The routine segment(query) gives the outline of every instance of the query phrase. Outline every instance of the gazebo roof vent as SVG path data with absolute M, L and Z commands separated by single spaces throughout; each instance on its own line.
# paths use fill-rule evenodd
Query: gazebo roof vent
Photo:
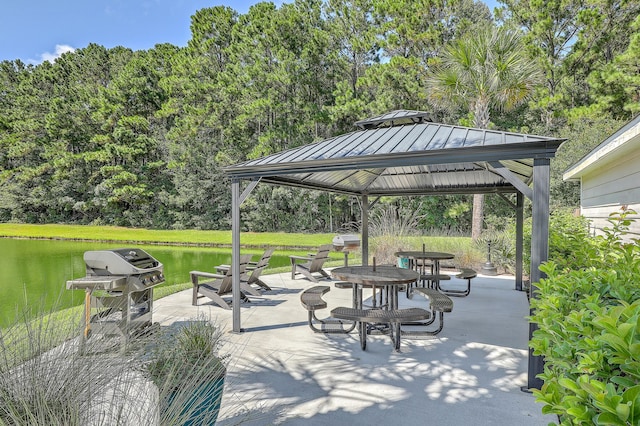
M 432 122 L 431 115 L 429 112 L 409 110 L 395 110 L 379 116 L 369 118 L 355 122 L 354 125 L 360 129 L 371 129 L 383 127 L 390 127 L 402 125 L 428 122 Z

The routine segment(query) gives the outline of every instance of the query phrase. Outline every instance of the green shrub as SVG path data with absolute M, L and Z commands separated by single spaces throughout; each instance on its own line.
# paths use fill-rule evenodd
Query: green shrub
M 500 230 L 490 227 L 483 231 L 479 238 L 475 240 L 473 244 L 478 253 L 482 253 L 485 260 L 487 259 L 488 246 L 490 245 L 491 262 L 499 269 L 503 269 L 505 273 L 515 273 L 515 237 L 508 231 L 504 230 Z
M 558 264 L 560 269 L 571 268 L 584 264 L 585 259 L 581 258 L 579 254 L 583 244 L 589 243 L 589 229 L 587 219 L 582 216 L 576 216 L 571 210 L 556 210 L 550 215 L 549 232 L 549 259 L 553 260 Z M 482 234 L 474 243 L 476 250 L 482 253 L 485 260 L 487 256 L 487 243 L 491 241 L 491 260 L 496 267 L 508 273 L 515 273 L 516 256 L 516 229 L 514 220 L 509 220 L 505 223 L 504 219 L 498 220 L 494 218 L 487 221 L 487 227 Z M 523 268 L 526 275 L 530 275 L 531 223 L 531 217 L 525 220 L 523 228 Z
M 544 371 L 540 376 L 544 383 L 540 391 L 534 391 L 539 402 L 544 403 L 543 412 L 557 414 L 562 425 L 583 424 L 640 425 L 640 285 L 640 247 L 637 240 L 626 244 L 621 238 L 630 223 L 626 216 L 633 211 L 623 211 L 610 216 L 611 228 L 606 229 L 603 236 L 591 237 L 571 225 L 571 221 L 564 223 L 565 234 L 556 234 L 554 259 L 542 265 L 541 269 L 547 276 L 537 284 L 537 297 L 531 300 L 532 313 L 531 320 L 538 325 L 530 344 L 536 355 L 542 355 L 546 361 Z
M 548 258 L 556 263 L 560 269 L 582 267 L 589 258 L 585 259 L 580 253 L 584 250 L 583 244 L 592 244 L 589 232 L 588 220 L 582 216 L 576 215 L 571 211 L 564 209 L 551 212 L 549 224 L 549 253 Z M 524 223 L 523 230 L 523 268 L 526 275 L 530 275 L 530 267 L 531 231 L 532 227 L 531 218 L 527 218 Z M 507 269 L 515 268 L 515 247 L 511 250 L 504 249 L 505 257 L 504 262 Z M 505 239 L 507 244 L 515 244 L 515 222 L 510 222 L 506 229 L 510 237 Z

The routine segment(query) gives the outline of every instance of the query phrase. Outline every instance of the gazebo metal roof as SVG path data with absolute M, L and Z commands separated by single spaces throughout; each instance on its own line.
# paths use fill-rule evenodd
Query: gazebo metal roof
M 552 158 L 563 139 L 501 131 L 477 129 L 429 122 L 427 112 L 401 110 L 357 122 L 358 130 L 322 141 L 287 150 L 279 153 L 227 167 L 224 171 L 232 178 L 249 179 L 260 178 L 262 182 L 331 191 L 356 195 L 414 195 L 460 193 L 514 192 L 532 182 L 534 158 Z M 505 171 L 512 172 L 505 177 Z
M 240 205 L 259 182 L 344 193 L 362 197 L 362 262 L 366 265 L 368 261 L 368 222 L 369 196 L 445 194 L 450 193 L 516 193 L 516 276 L 516 288 L 522 281 L 523 200 L 526 196 L 532 203 L 531 283 L 537 283 L 542 276 L 538 266 L 548 258 L 550 163 L 563 139 L 509 132 L 478 129 L 434 123 L 427 112 L 400 110 L 357 122 L 358 130 L 339 136 L 228 167 L 223 170 L 231 179 L 232 205 L 232 251 L 233 301 L 239 301 L 241 297 L 239 272 L 240 242 Z M 529 388 L 542 386 L 537 375 L 543 371 L 543 360 L 529 353 Z M 239 303 L 233 303 L 233 330 L 238 333 L 241 329 Z M 241 194 L 240 187 L 241 180 L 252 180 Z

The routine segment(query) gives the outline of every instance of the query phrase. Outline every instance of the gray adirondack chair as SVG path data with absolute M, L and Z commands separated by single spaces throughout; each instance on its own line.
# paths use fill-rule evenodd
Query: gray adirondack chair
M 297 274 L 302 274 L 311 281 L 317 283 L 318 279 L 312 274 L 320 274 L 324 278 L 330 278 L 330 275 L 322 269 L 323 265 L 329 258 L 329 253 L 333 247 L 331 244 L 319 246 L 317 254 L 305 257 L 301 256 L 290 256 L 290 258 L 292 269 L 292 273 L 291 278 L 294 279 Z
M 224 274 L 199 271 L 190 271 L 190 274 L 193 287 L 192 300 L 192 305 L 197 306 L 199 295 L 205 296 L 224 309 L 231 309 L 231 305 L 221 296 L 232 294 L 232 268 L 229 268 Z M 240 275 L 243 275 L 251 259 L 252 255 L 240 255 Z M 249 301 L 244 293 L 248 291 L 247 284 L 241 280 L 242 300 Z M 209 281 L 202 282 L 202 280 L 212 279 Z
M 250 286 L 254 284 L 266 290 L 272 290 L 269 286 L 260 279 L 263 270 L 267 268 L 271 257 L 275 249 L 267 249 L 263 254 L 260 260 L 256 263 L 250 262 L 247 268 L 246 275 L 247 275 L 246 280 L 247 284 Z

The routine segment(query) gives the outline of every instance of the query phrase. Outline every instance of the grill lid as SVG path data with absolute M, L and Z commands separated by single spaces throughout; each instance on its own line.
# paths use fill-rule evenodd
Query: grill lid
M 91 269 L 95 275 L 137 275 L 154 271 L 162 271 L 162 264 L 152 257 L 142 249 L 134 248 L 121 248 L 123 249 L 92 251 L 88 251 L 84 253 L 84 259 L 87 269 Z
M 360 247 L 360 240 L 358 236 L 350 234 L 346 234 L 344 235 L 339 235 L 334 237 L 332 241 L 333 246 L 335 250 L 339 251 L 345 249 L 349 250 L 350 249 L 354 249 Z

